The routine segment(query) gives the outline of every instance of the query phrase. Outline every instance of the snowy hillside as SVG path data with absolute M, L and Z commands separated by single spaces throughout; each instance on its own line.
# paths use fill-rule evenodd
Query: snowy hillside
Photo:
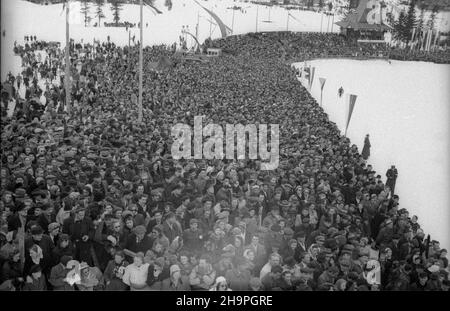
M 318 60 L 307 63 L 316 68 L 312 91 L 313 97 L 320 101 L 320 87 L 319 78 L 326 78 L 323 93 L 323 106 L 332 121 L 344 132 L 348 108 L 345 99 L 348 93 L 358 95 L 347 135 L 351 141 L 356 144 L 361 152 L 365 135 L 369 133 L 372 147 L 369 161 L 377 172 L 386 180 L 385 175 L 387 169 L 393 164 L 398 168 L 399 176 L 395 192 L 400 195 L 400 208 L 407 208 L 411 215 L 418 215 L 421 226 L 432 238 L 440 241 L 442 248 L 450 248 L 450 233 L 448 223 L 450 216 L 450 197 L 448 191 L 450 184 L 448 177 L 450 170 L 449 142 L 450 128 L 448 123 L 450 95 L 447 89 L 450 84 L 450 65 L 419 62 L 383 61 L 331 60 Z M 345 95 L 338 99 L 337 92 L 342 85 Z M 427 84 L 423 83 L 423 77 L 427 77 Z M 295 65 L 301 67 L 303 62 Z
M 8 71 L 17 71 L 20 60 L 14 58 L 12 51 L 14 40 L 22 45 L 25 35 L 35 35 L 41 40 L 65 42 L 65 15 L 62 4 L 46 5 L 41 5 L 21 0 L 1 0 L 1 32 L 5 31 L 6 36 L 2 38 L 2 65 L 1 74 L 2 80 Z M 236 34 L 240 34 L 257 31 L 285 31 L 288 25 L 290 31 L 320 31 L 322 23 L 322 29 L 337 32 L 339 27 L 332 25 L 332 19 L 315 12 L 295 11 L 289 11 L 291 15 L 287 26 L 287 18 L 288 10 L 280 7 L 270 8 L 266 6 L 243 2 L 228 0 L 211 0 L 207 1 L 199 0 L 202 5 L 211 10 Z M 183 26 L 187 27 L 192 34 L 196 35 L 196 26 L 198 22 L 198 38 L 201 43 L 208 37 L 219 38 L 221 34 L 219 29 L 207 12 L 192 0 L 181 0 L 173 1 L 173 6 L 170 12 L 164 4 L 165 0 L 155 0 L 155 5 L 163 14 L 158 14 L 148 7 L 144 7 L 144 25 L 149 25 L 144 28 L 144 45 L 161 44 L 171 44 L 178 41 Z M 106 3 L 103 7 L 105 18 L 101 20 L 101 27 L 92 27 L 98 20 L 95 13 L 96 7 L 90 3 L 89 15 L 92 19 L 89 27 L 84 27 L 84 20 L 81 11 L 81 5 L 78 1 L 75 6 L 76 10 L 71 13 L 71 20 L 79 24 L 72 24 L 70 32 L 72 38 L 78 41 L 91 42 L 95 39 L 106 40 L 108 35 L 118 45 L 128 45 L 129 35 L 125 28 L 117 27 L 103 27 L 104 22 L 113 23 L 113 14 L 110 3 Z M 120 12 L 120 22 L 138 23 L 140 9 L 138 5 L 125 4 Z M 139 40 L 139 28 L 131 28 L 130 34 Z M 239 6 L 243 10 L 231 10 L 232 6 Z M 188 41 L 188 46 L 194 44 L 193 39 Z

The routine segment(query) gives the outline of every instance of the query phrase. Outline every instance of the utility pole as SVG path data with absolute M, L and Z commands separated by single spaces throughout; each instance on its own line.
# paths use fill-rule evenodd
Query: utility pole
M 67 112 L 70 113 L 71 105 L 70 101 L 71 89 L 70 70 L 71 66 L 70 59 L 70 44 L 69 23 L 69 1 L 67 0 L 66 3 L 66 39 L 65 60 L 65 89 L 66 95 L 65 97 Z
M 143 83 L 143 0 L 140 0 L 140 41 L 139 62 L 139 93 L 138 114 L 138 121 L 142 123 L 143 113 L 142 93 Z

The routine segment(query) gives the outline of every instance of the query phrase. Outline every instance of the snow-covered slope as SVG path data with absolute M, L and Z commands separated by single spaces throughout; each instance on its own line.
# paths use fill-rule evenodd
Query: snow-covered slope
M 244 2 L 228 0 L 211 0 L 207 1 L 199 0 L 202 5 L 211 10 L 236 34 L 241 34 L 256 31 L 256 26 L 258 31 L 285 31 L 288 25 L 290 31 L 320 31 L 322 26 L 322 31 L 338 31 L 338 27 L 332 24 L 332 19 L 315 12 L 297 11 L 289 11 L 292 16 L 287 26 L 287 10 L 281 7 L 270 8 L 266 6 Z M 13 60 L 11 51 L 14 41 L 22 44 L 25 35 L 36 35 L 38 39 L 65 42 L 65 15 L 62 4 L 48 5 L 40 5 L 21 0 L 1 0 L 1 31 L 5 30 L 6 36 L 2 38 L 2 80 L 9 70 L 17 69 L 17 59 Z M 165 0 L 155 0 L 155 6 L 164 13 L 158 15 L 150 8 L 144 6 L 144 25 L 149 24 L 144 29 L 144 45 L 161 44 L 171 44 L 178 41 L 183 26 L 188 27 L 190 32 L 195 35 L 197 22 L 199 26 L 198 38 L 201 43 L 208 37 L 217 38 L 221 35 L 218 27 L 210 22 L 210 15 L 192 0 L 179 0 L 173 1 L 173 6 L 170 12 L 164 4 Z M 108 35 L 118 45 L 128 45 L 129 35 L 125 28 L 115 27 L 103 27 L 104 22 L 110 23 L 114 21 L 110 3 L 104 5 L 103 10 L 106 17 L 101 20 L 101 27 L 92 27 L 98 20 L 95 13 L 96 9 L 94 5 L 90 4 L 89 15 L 92 19 L 90 27 L 84 27 L 83 17 L 80 11 L 81 4 L 77 3 L 71 19 L 81 24 L 70 26 L 70 36 L 77 41 L 91 42 L 95 39 L 106 40 Z M 140 9 L 138 5 L 125 4 L 120 14 L 121 22 L 139 23 Z M 139 28 L 131 28 L 131 36 L 135 35 L 136 43 L 139 39 Z M 236 5 L 243 9 L 235 11 L 233 24 L 233 9 L 228 9 Z M 188 40 L 188 46 L 194 44 L 194 40 Z
M 320 101 L 320 87 L 319 78 L 326 78 L 323 93 L 323 106 L 332 121 L 344 132 L 348 105 L 345 100 L 348 93 L 358 95 L 347 134 L 351 141 L 362 150 L 365 135 L 369 133 L 372 147 L 369 161 L 384 180 L 386 171 L 393 163 L 398 168 L 399 174 L 395 191 L 400 197 L 400 208 L 407 208 L 411 215 L 418 215 L 421 226 L 432 238 L 440 241 L 442 248 L 450 249 L 450 210 L 449 177 L 450 169 L 450 157 L 448 153 L 450 149 L 450 127 L 448 122 L 450 95 L 447 88 L 450 84 L 450 65 L 419 62 L 384 61 L 380 60 L 373 61 L 335 60 L 318 60 L 307 63 L 316 68 L 312 91 L 313 97 Z M 337 92 L 342 85 L 345 95 L 338 99 Z

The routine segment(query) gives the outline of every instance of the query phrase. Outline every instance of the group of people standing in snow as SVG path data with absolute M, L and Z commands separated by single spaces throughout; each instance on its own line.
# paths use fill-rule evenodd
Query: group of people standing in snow
M 298 291 L 441 290 L 449 290 L 447 250 L 441 249 L 438 241 L 427 239 L 416 218 L 400 207 L 400 197 L 393 193 L 395 183 L 384 182 L 357 147 L 346 138 L 297 79 L 295 71 L 285 61 L 290 58 L 305 59 L 323 54 L 332 42 L 340 52 L 358 48 L 332 34 L 274 34 L 242 36 L 207 42 L 207 46 L 224 47 L 225 54 L 205 62 L 195 62 L 175 57 L 172 46 L 145 47 L 145 64 L 167 57 L 172 62 L 158 72 L 144 66 L 143 122 L 139 122 L 136 102 L 138 46 L 120 48 L 109 41 L 99 44 L 91 57 L 78 58 L 85 46 L 75 44 L 71 50 L 73 79 L 70 112 L 64 100 L 63 54 L 59 46 L 46 43 L 28 45 L 27 52 L 21 79 L 13 75 L 2 85 L 0 239 L 0 289 L 7 290 L 294 290 Z M 263 171 L 260 159 L 250 160 L 174 160 L 171 154 L 171 126 L 178 123 L 192 124 L 195 115 L 204 115 L 204 123 L 280 124 L 280 165 L 275 171 Z M 60 83 L 41 84 L 43 78 L 52 71 L 54 63 Z M 31 55 L 43 45 L 49 57 L 38 61 Z M 33 83 L 27 83 L 24 99 L 17 92 L 25 78 Z M 2 113 L 10 100 L 17 102 L 11 114 Z M 398 172 L 391 170 L 388 177 L 395 181 Z M 280 45 L 284 48 L 285 58 L 279 57 Z M 74 65 L 81 62 L 80 71 Z

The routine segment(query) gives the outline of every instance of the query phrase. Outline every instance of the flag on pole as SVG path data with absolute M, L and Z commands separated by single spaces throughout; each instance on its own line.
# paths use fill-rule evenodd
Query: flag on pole
M 221 34 L 222 38 L 226 38 L 226 36 L 232 32 L 231 28 L 230 28 L 224 24 L 224 23 L 215 13 L 203 6 L 198 2 L 195 0 L 194 1 L 208 13 L 211 15 L 211 16 L 217 23 L 221 32 Z
M 416 28 L 413 28 L 411 39 L 411 43 L 410 48 L 412 50 L 414 45 L 414 41 L 416 32 Z
M 323 90 L 326 80 L 325 78 L 319 78 L 319 79 L 321 86 L 321 90 Z
M 431 28 L 429 31 L 429 35 L 427 45 L 427 51 L 430 51 L 431 43 L 433 38 L 433 34 L 434 32 Z
M 323 78 L 320 77 L 319 79 L 321 87 L 321 93 L 320 102 L 320 106 L 322 106 L 322 102 L 323 90 L 326 80 L 327 79 Z
M 149 7 L 153 9 L 157 14 L 161 14 L 164 12 L 162 12 L 157 8 L 149 2 L 145 0 L 143 2 L 144 5 Z
M 300 23 L 301 23 L 298 19 L 289 12 L 288 15 L 288 16 L 292 18 L 296 21 Z
M 428 32 L 426 31 L 424 31 L 423 34 L 422 39 L 422 43 L 420 49 L 421 50 L 425 50 L 426 46 L 427 36 Z
M 351 118 L 352 114 L 356 101 L 357 95 L 351 94 L 349 94 L 348 99 L 348 113 L 346 125 L 345 132 L 345 137 L 347 132 L 347 131 Z
M 313 83 L 315 70 L 315 67 L 312 67 L 310 72 L 309 79 L 309 86 L 311 90 L 311 88 Z
M 434 42 L 433 47 L 434 50 L 439 43 L 440 33 L 440 32 L 441 31 L 437 31 Z

